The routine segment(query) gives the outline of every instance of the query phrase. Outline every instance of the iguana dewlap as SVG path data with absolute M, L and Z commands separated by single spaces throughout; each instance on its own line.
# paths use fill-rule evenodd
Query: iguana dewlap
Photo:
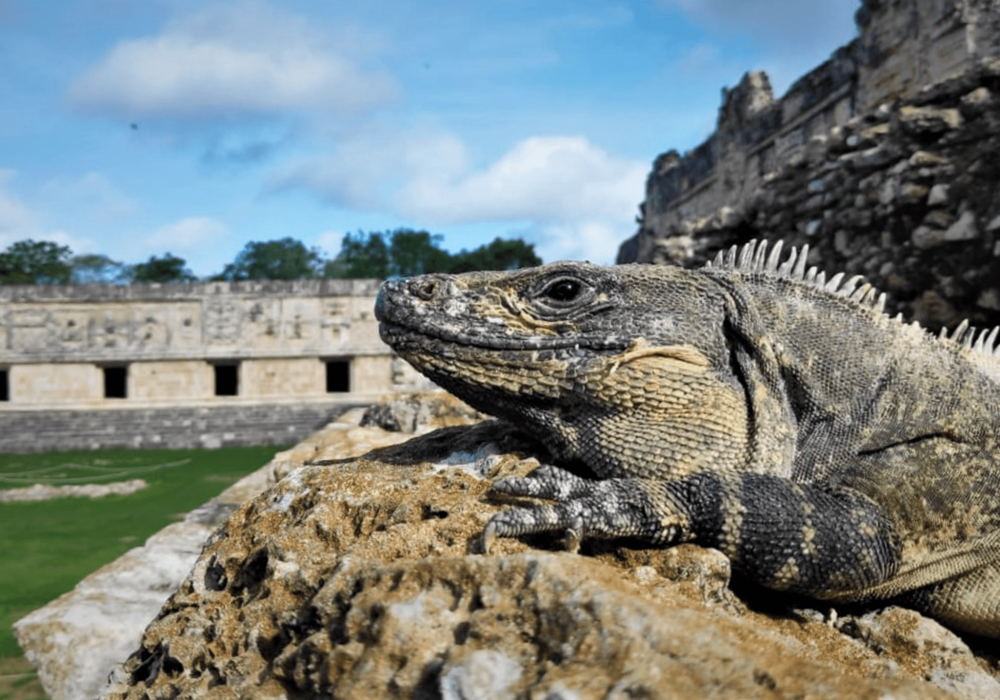
M 781 257 L 779 243 L 767 256 L 766 243 L 752 243 L 699 270 L 639 265 L 601 267 L 583 263 L 559 263 L 519 271 L 420 276 L 386 282 L 375 305 L 383 339 L 427 377 L 477 408 L 517 424 L 545 444 L 558 464 L 584 463 L 597 479 L 583 478 L 556 466 L 544 466 L 525 478 L 498 480 L 495 490 L 554 502 L 500 513 L 486 527 L 485 538 L 562 530 L 574 542 L 590 537 L 638 537 L 658 546 L 692 541 L 724 551 L 737 570 L 766 586 L 833 600 L 896 599 L 967 631 L 1000 638 L 1000 358 L 995 348 L 998 331 L 977 333 L 963 326 L 950 337 L 934 338 L 920 327 L 883 314 L 883 299 L 868 285 L 806 269 L 806 250 Z

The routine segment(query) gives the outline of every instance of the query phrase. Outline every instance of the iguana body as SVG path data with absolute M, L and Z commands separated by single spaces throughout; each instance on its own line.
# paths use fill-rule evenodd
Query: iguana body
M 835 601 L 897 598 L 966 631 L 1000 638 L 1000 359 L 993 348 L 998 335 L 959 330 L 950 338 L 934 338 L 918 326 L 887 317 L 872 287 L 805 269 L 806 250 L 781 260 L 779 243 L 767 257 L 764 243 L 734 249 L 701 270 L 635 265 L 600 267 L 582 263 L 559 263 L 520 271 L 423 276 L 385 283 L 376 306 L 384 341 L 429 378 L 479 409 L 513 422 L 542 441 L 559 463 L 583 462 L 597 479 L 582 478 L 555 466 L 544 466 L 525 478 L 498 481 L 496 490 L 553 500 L 554 504 L 503 511 L 488 524 L 485 539 L 544 531 L 566 531 L 572 543 L 586 537 L 638 537 L 661 546 L 690 540 L 722 550 L 739 571 L 766 586 Z

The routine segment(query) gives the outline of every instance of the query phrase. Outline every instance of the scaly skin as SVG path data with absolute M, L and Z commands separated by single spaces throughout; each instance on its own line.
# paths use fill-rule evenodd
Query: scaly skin
M 882 301 L 869 286 L 805 269 L 806 250 L 781 259 L 779 243 L 767 257 L 766 244 L 752 243 L 700 270 L 635 265 L 600 267 L 582 263 L 560 263 L 519 271 L 424 276 L 386 282 L 375 305 L 383 339 L 422 373 L 478 409 L 512 422 L 544 443 L 557 464 L 583 463 L 597 479 L 585 478 L 548 464 L 525 478 L 498 480 L 494 490 L 553 503 L 504 511 L 488 523 L 483 539 L 550 531 L 564 532 L 573 550 L 584 537 L 638 537 L 658 546 L 693 541 L 722 550 L 738 571 L 764 585 L 833 600 L 897 599 L 962 630 L 1000 638 L 1000 362 L 994 349 L 997 333 L 977 335 L 961 327 L 952 338 L 932 338 L 921 328 L 883 315 Z

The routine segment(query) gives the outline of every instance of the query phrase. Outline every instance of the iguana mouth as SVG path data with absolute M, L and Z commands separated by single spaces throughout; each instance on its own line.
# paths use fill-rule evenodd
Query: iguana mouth
M 380 319 L 379 332 L 382 340 L 399 352 L 408 346 L 416 346 L 426 351 L 428 341 L 444 346 L 461 347 L 500 351 L 570 351 L 575 355 L 592 357 L 595 352 L 601 354 L 613 354 L 624 351 L 631 345 L 631 339 L 615 335 L 598 338 L 575 336 L 501 336 L 470 332 L 470 328 L 450 329 L 437 326 L 421 330 L 399 323 Z

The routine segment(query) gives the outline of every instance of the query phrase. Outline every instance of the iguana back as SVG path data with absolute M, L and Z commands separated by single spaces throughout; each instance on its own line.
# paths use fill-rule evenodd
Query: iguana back
M 560 263 L 522 271 L 425 276 L 385 283 L 376 307 L 384 339 L 421 372 L 481 410 L 511 420 L 539 438 L 561 464 L 583 463 L 598 479 L 586 479 L 549 465 L 526 478 L 496 482 L 498 491 L 555 500 L 556 504 L 504 511 L 487 526 L 486 538 L 563 529 L 573 542 L 585 537 L 638 536 L 658 545 L 692 540 L 721 549 L 744 574 L 765 585 L 830 599 L 859 600 L 897 597 L 960 628 L 1000 638 L 1000 361 L 994 348 L 998 331 L 974 333 L 963 326 L 950 337 L 936 338 L 882 312 L 883 299 L 869 285 L 805 269 L 806 250 L 781 257 L 780 248 L 753 243 L 720 256 L 703 270 L 631 265 L 604 268 L 582 263 Z

